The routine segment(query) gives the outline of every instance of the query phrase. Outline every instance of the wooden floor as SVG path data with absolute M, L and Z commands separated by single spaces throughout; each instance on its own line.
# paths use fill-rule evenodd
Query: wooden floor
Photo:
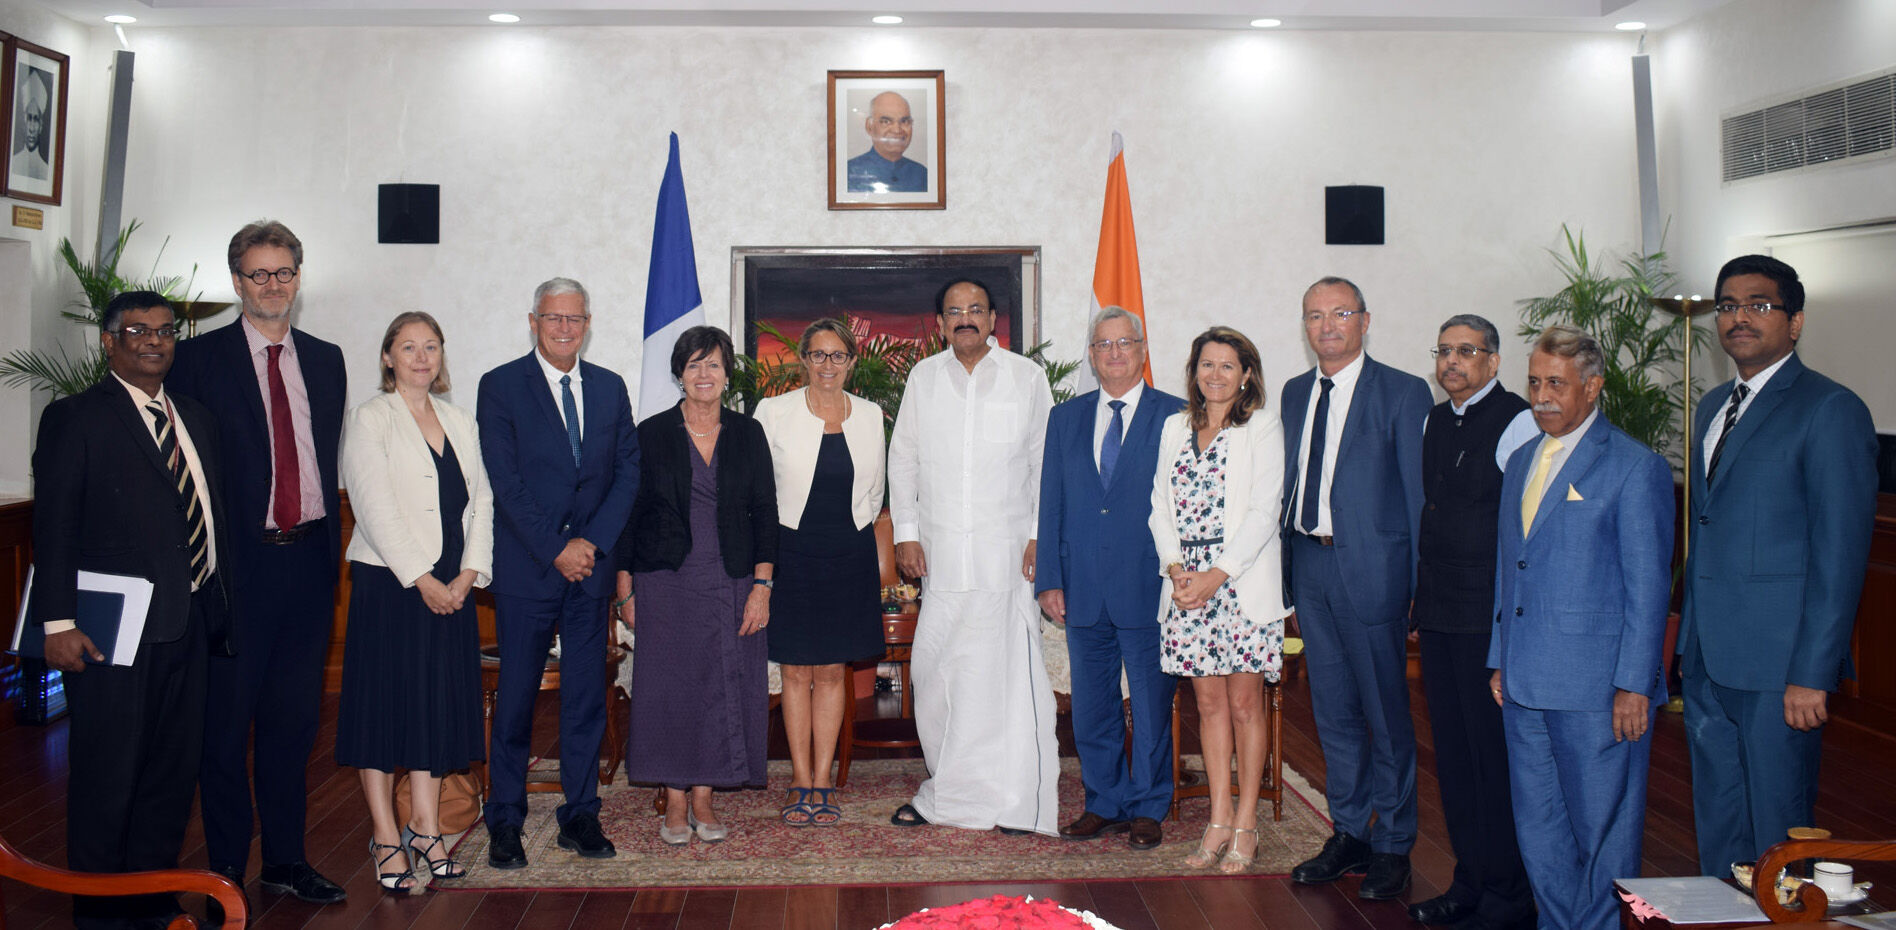
M 400 899 L 378 894 L 365 854 L 370 825 L 353 772 L 332 762 L 335 697 L 325 703 L 325 723 L 310 766 L 309 851 L 316 868 L 347 887 L 349 901 L 327 909 L 257 892 L 254 852 L 250 870 L 256 927 L 266 930 L 568 930 L 675 928 L 679 930 L 865 930 L 918 910 L 998 893 L 1044 895 L 1097 914 L 1126 930 L 1414 928 L 1400 902 L 1364 902 L 1355 897 L 1355 877 L 1330 886 L 1297 886 L 1284 877 L 1032 884 L 1032 873 L 1021 874 L 1022 884 L 796 888 L 690 891 L 432 893 Z M 29 855 L 64 864 L 65 723 L 42 727 L 14 725 L 8 707 L 0 724 L 0 833 Z M 1841 838 L 1896 838 L 1896 741 L 1840 722 L 1826 733 L 1818 820 Z M 1663 713 L 1656 729 L 1644 850 L 1646 875 L 1688 874 L 1695 871 L 1689 782 L 1681 720 Z M 1453 871 L 1433 773 L 1432 743 L 1418 683 L 1410 683 L 1419 748 L 1420 835 L 1413 852 L 1416 881 L 1406 900 L 1422 900 L 1445 888 Z M 1287 686 L 1285 754 L 1289 763 L 1321 788 L 1323 767 L 1303 681 Z M 21 930 L 69 926 L 66 899 L 4 881 L 6 927 Z M 1896 863 L 1859 864 L 1859 877 L 1894 888 Z M 184 856 L 186 865 L 204 864 L 201 836 L 194 820 Z M 549 743 L 556 727 L 548 702 L 535 731 Z M 1189 849 L 1166 845 L 1152 855 L 1183 856 Z M 1072 752 L 1065 718 L 1061 718 L 1063 752 Z M 865 698 L 864 709 L 871 713 L 887 706 L 883 704 Z M 773 757 L 782 753 L 781 736 L 773 735 Z M 1188 714 L 1186 745 L 1196 743 Z

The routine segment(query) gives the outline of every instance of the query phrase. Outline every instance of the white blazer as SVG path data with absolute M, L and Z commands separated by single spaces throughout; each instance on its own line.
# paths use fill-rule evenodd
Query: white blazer
M 341 476 L 349 495 L 356 526 L 346 556 L 349 560 L 388 567 L 404 587 L 412 587 L 439 559 L 442 547 L 437 476 L 432 452 L 419 426 L 398 393 L 381 393 L 352 409 L 346 421 L 340 458 Z M 491 581 L 493 557 L 493 498 L 482 462 L 476 422 L 471 413 L 434 396 L 432 403 L 465 477 L 469 502 L 461 517 L 465 542 L 460 568 L 477 572 L 476 586 L 485 586 Z
M 776 483 L 779 523 L 796 530 L 807 503 L 825 422 L 810 411 L 806 399 L 807 387 L 762 400 L 753 414 L 768 438 Z M 842 430 L 854 467 L 851 503 L 852 518 L 859 529 L 871 525 L 882 508 L 886 476 L 886 442 L 883 413 L 877 404 L 850 393 L 851 408 Z
M 1225 491 L 1224 550 L 1212 566 L 1225 572 L 1237 594 L 1240 608 L 1251 622 L 1271 622 L 1292 612 L 1283 605 L 1279 526 L 1285 453 L 1282 425 L 1277 413 L 1267 405 L 1255 410 L 1245 424 L 1229 428 Z M 1190 446 L 1192 432 L 1186 410 L 1170 415 L 1162 427 L 1149 522 L 1161 567 L 1183 561 L 1174 500 L 1170 484 L 1179 454 Z M 1172 589 L 1169 575 L 1162 583 L 1161 620 L 1169 607 Z

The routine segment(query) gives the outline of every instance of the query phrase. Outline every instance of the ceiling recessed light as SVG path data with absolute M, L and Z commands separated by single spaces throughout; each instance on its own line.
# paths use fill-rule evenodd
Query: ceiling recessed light
M 519 23 L 520 19 L 519 15 L 508 13 L 494 13 L 487 16 L 491 22 L 505 24 Z
M 904 21 L 902 16 L 895 15 L 879 15 L 872 18 L 873 23 L 881 25 L 893 25 L 900 24 Z
M 130 15 L 120 14 L 116 14 L 103 17 L 106 22 L 118 25 L 132 24 L 137 21 L 136 17 Z
M 1614 28 L 1620 31 L 1641 31 L 1647 29 L 1647 23 L 1640 21 L 1624 21 L 1616 24 Z
M 1256 28 L 1274 28 L 1282 25 L 1282 20 L 1275 18 L 1258 18 L 1250 21 L 1249 25 Z

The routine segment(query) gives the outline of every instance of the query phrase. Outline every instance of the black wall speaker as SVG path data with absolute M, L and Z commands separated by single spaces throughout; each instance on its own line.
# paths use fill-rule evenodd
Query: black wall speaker
M 1379 185 L 1326 186 L 1326 245 L 1384 245 L 1384 188 Z
M 436 184 L 414 184 L 399 183 L 378 185 L 378 242 L 386 244 L 396 243 L 439 244 L 439 210 L 440 186 Z

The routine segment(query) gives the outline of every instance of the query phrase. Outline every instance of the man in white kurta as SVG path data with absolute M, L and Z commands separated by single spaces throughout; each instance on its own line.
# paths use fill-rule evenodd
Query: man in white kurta
M 995 315 L 985 285 L 967 280 L 952 282 L 938 295 L 937 313 L 948 348 L 913 367 L 889 449 L 888 475 L 897 563 L 906 576 L 922 578 L 921 611 L 911 658 L 916 726 L 930 776 L 895 821 L 900 824 L 926 823 L 1057 835 L 1057 762 L 1053 696 L 1042 660 L 1038 610 L 1031 585 L 1040 469 L 1051 393 L 1044 373 L 1036 363 L 999 347 L 991 337 Z

